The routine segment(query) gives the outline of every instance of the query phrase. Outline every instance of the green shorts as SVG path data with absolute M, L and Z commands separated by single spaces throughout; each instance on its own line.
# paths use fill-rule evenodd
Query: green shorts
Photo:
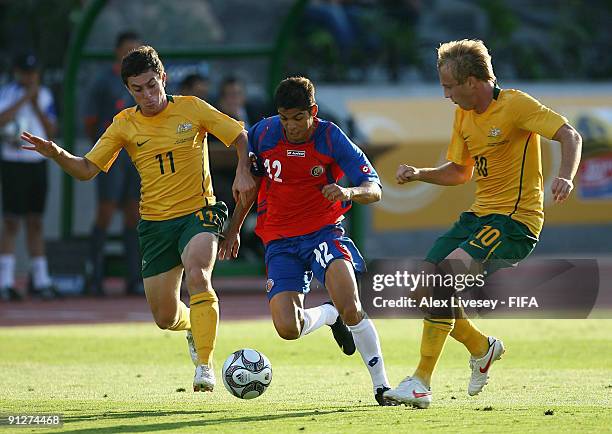
M 464 212 L 450 230 L 438 238 L 426 257 L 426 261 L 437 264 L 446 258 L 455 249 L 460 248 L 467 252 L 471 257 L 491 267 L 490 271 L 501 268 L 514 266 L 532 252 L 538 240 L 529 230 L 527 226 L 505 215 L 495 214 L 478 217 L 473 212 Z
M 203 232 L 210 232 L 220 237 L 224 223 L 228 216 L 228 208 L 224 202 L 217 203 L 190 214 L 168 220 L 156 221 L 140 220 L 137 228 L 142 259 L 142 274 L 143 278 L 154 276 L 170 270 L 181 264 L 181 255 L 188 242 L 196 235 Z

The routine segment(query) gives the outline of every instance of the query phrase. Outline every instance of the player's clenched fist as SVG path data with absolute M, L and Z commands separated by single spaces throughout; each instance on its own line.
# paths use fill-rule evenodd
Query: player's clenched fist
M 26 131 L 21 134 L 20 138 L 25 141 L 31 144 L 31 146 L 25 145 L 22 147 L 25 149 L 35 151 L 48 158 L 53 158 L 57 156 L 60 152 L 60 147 L 56 145 L 53 141 L 44 139 L 44 138 L 33 135 Z
M 407 182 L 418 180 L 419 169 L 415 167 L 403 164 L 398 167 L 396 174 L 396 179 L 399 184 L 403 184 Z
M 323 187 L 321 191 L 325 198 L 332 202 L 339 201 L 349 201 L 352 197 L 350 188 L 345 188 L 338 185 L 334 183 L 335 184 L 328 184 Z

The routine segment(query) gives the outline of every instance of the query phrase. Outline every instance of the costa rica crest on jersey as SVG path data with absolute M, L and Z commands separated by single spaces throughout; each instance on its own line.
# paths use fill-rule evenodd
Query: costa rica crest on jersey
M 313 177 L 317 177 L 321 176 L 324 172 L 325 170 L 323 166 L 319 165 L 318 165 L 311 168 L 311 174 Z

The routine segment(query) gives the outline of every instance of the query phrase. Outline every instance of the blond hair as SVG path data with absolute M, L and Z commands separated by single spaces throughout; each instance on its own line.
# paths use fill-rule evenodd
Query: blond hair
M 472 40 L 465 39 L 457 41 L 452 41 L 441 44 L 437 51 L 438 53 L 437 65 L 438 69 L 445 65 L 449 67 L 454 79 L 460 84 L 465 83 L 468 77 L 472 76 L 479 80 L 495 82 L 496 78 L 493 72 L 491 57 L 487 48 L 481 40 Z

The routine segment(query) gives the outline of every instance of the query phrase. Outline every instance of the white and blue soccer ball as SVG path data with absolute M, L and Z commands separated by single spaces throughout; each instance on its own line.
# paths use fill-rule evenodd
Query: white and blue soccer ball
M 235 352 L 228 357 L 223 366 L 222 371 L 223 382 L 228 391 L 238 398 L 245 399 L 253 399 L 263 394 L 272 381 L 272 372 L 271 365 L 267 357 L 258 351 L 251 349 L 242 349 Z

